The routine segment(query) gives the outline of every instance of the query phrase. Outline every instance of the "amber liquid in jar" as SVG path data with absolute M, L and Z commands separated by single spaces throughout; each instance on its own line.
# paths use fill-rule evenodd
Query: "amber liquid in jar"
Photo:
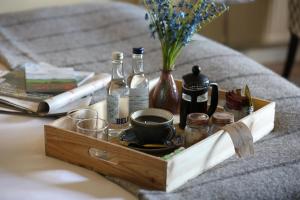
M 202 140 L 208 136 L 209 131 L 209 127 L 208 123 L 209 121 L 209 117 L 207 114 L 203 113 L 192 113 L 187 116 L 187 120 L 185 130 L 185 146 L 188 147 Z

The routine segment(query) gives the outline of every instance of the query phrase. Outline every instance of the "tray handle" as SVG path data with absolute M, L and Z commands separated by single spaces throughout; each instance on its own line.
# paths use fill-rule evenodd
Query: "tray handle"
M 114 165 L 118 165 L 119 163 L 117 159 L 112 159 L 115 157 L 112 154 L 107 151 L 99 149 L 99 148 L 92 147 L 90 148 L 89 148 L 88 152 L 91 157 L 97 160 L 99 160 L 103 162 L 106 162 L 107 164 Z

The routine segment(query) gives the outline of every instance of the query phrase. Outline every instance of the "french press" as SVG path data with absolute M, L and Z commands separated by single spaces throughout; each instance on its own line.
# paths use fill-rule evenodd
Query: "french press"
M 218 103 L 218 87 L 217 83 L 210 82 L 207 76 L 201 74 L 201 68 L 198 66 L 193 66 L 192 73 L 187 74 L 183 76 L 182 95 L 180 109 L 180 125 L 179 123 L 180 128 L 184 129 L 186 125 L 186 119 L 188 114 L 193 113 L 206 113 L 209 117 L 214 113 L 217 107 Z M 208 90 L 210 86 L 212 86 L 210 107 L 207 110 L 208 96 Z

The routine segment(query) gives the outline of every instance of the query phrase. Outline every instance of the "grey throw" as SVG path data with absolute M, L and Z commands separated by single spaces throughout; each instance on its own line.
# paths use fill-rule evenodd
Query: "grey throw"
M 139 199 L 228 199 L 232 200 L 247 199 L 300 199 L 300 89 L 254 61 L 235 51 L 201 36 L 197 35 L 194 42 L 185 48 L 177 62 L 174 74 L 176 78 L 180 78 L 184 74 L 188 73 L 193 65 L 197 64 L 201 66 L 203 72 L 225 89 L 230 89 L 248 84 L 254 96 L 272 100 L 277 103 L 276 111 L 276 123 L 274 131 L 254 145 L 255 155 L 250 157 L 239 159 L 234 156 L 217 166 L 187 183 L 172 193 L 136 189 Z M 126 72 L 130 72 L 130 56 L 132 47 L 141 46 L 145 47 L 145 70 L 149 79 L 159 76 L 162 62 L 159 41 L 151 39 L 144 17 L 145 11 L 141 8 L 131 5 L 119 3 L 107 3 L 105 4 L 82 5 L 43 9 L 18 13 L 0 15 L 0 56 L 2 61 L 12 68 L 25 61 L 41 61 L 50 63 L 59 67 L 70 67 L 99 72 L 110 72 L 111 51 L 116 50 L 125 52 L 126 56 L 125 66 Z M 132 189 L 131 185 L 125 187 Z

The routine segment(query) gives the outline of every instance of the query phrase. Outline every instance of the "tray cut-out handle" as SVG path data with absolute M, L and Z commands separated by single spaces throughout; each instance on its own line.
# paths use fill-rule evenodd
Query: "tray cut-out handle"
M 112 165 L 118 165 L 117 159 L 114 160 L 112 154 L 107 151 L 92 147 L 88 150 L 90 156 L 95 159 L 105 162 Z

